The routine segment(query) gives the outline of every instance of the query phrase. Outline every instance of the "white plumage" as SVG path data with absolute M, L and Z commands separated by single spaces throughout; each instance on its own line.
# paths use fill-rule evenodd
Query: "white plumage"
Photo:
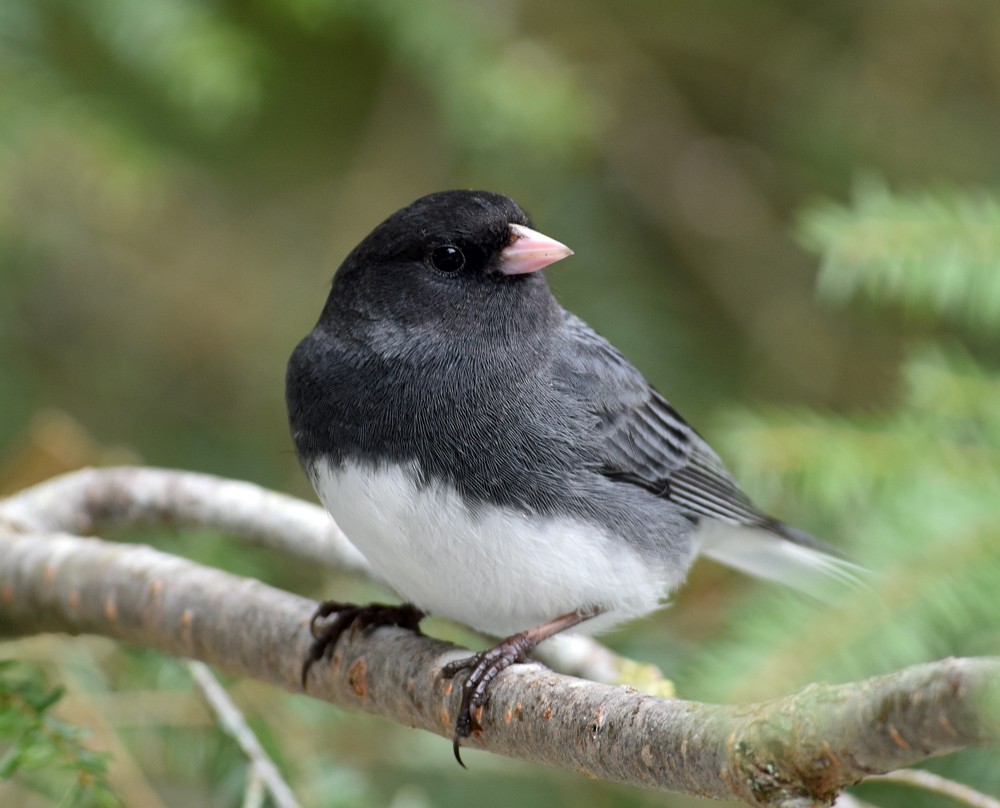
M 605 613 L 580 625 L 579 631 L 592 633 L 654 610 L 683 579 L 687 565 L 652 565 L 620 539 L 615 540 L 599 527 L 571 518 L 532 517 L 498 506 L 467 507 L 455 489 L 438 482 L 422 485 L 411 467 L 396 465 L 376 468 L 349 463 L 339 470 L 319 459 L 310 470 L 313 482 L 325 507 L 382 578 L 406 600 L 435 615 L 448 617 L 493 636 L 505 636 L 536 626 L 582 607 L 599 606 Z

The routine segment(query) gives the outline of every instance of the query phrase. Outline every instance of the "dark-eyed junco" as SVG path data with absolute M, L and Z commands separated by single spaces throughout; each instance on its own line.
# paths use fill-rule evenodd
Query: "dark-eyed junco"
M 823 578 L 850 578 L 854 568 L 823 543 L 760 512 L 739 489 L 715 452 L 616 349 L 555 300 L 540 269 L 571 254 L 570 248 L 532 229 L 527 215 L 509 198 L 485 191 L 447 191 L 423 197 L 387 218 L 350 253 L 337 272 L 318 324 L 293 352 L 287 372 L 287 402 L 296 451 L 322 502 L 372 566 L 411 605 L 358 607 L 327 603 L 316 614 L 333 620 L 320 629 L 302 676 L 349 623 L 417 625 L 424 612 L 444 616 L 505 640 L 495 648 L 445 668 L 446 677 L 465 671 L 464 700 L 456 727 L 455 748 L 477 726 L 474 715 L 495 675 L 531 652 L 537 643 L 568 627 L 593 633 L 656 609 L 681 581 L 698 553 L 756 575 L 812 591 Z

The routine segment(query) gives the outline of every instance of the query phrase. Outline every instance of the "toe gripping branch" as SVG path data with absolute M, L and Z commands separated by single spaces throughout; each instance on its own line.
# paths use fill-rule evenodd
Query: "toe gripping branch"
M 443 678 L 452 679 L 462 671 L 469 670 L 463 685 L 463 694 L 455 729 L 453 748 L 455 758 L 462 767 L 466 768 L 460 756 L 461 741 L 482 728 L 478 718 L 486 699 L 490 685 L 497 676 L 512 665 L 526 660 L 539 643 L 596 615 L 599 611 L 590 609 L 568 613 L 538 627 L 510 636 L 495 646 L 470 657 L 447 664 L 442 669 Z
M 495 646 L 470 657 L 447 664 L 442 670 L 442 678 L 451 679 L 463 671 L 469 671 L 464 681 L 461 705 L 455 727 L 453 749 L 457 762 L 465 768 L 460 755 L 461 740 L 482 729 L 478 717 L 487 697 L 490 686 L 497 676 L 512 665 L 526 660 L 539 643 L 598 614 L 600 610 L 588 609 L 568 613 L 538 627 L 510 636 Z M 419 624 L 426 613 L 411 604 L 395 605 L 378 604 L 358 605 L 326 600 L 318 606 L 310 621 L 310 631 L 314 639 L 303 662 L 301 676 L 302 688 L 306 689 L 308 673 L 314 663 L 328 656 L 342 634 L 350 628 L 364 628 L 393 625 L 419 632 Z M 321 623 L 333 614 L 328 623 Z
M 393 605 L 375 603 L 364 605 L 351 604 L 325 600 L 317 608 L 310 621 L 310 632 L 314 639 L 302 665 L 301 678 L 302 688 L 306 689 L 308 673 L 314 663 L 329 655 L 341 635 L 348 629 L 355 626 L 359 629 L 390 625 L 403 627 L 419 633 L 419 624 L 426 613 L 411 604 Z M 327 623 L 321 626 L 320 622 L 331 615 L 336 615 Z

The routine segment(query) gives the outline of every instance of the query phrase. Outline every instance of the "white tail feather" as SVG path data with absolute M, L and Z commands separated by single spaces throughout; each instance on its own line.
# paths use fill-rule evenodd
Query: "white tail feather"
M 712 519 L 703 519 L 697 535 L 700 542 L 700 553 L 708 558 L 756 577 L 778 582 L 822 600 L 832 599 L 838 590 L 859 585 L 870 574 L 863 567 L 816 549 L 795 543 L 765 529 L 729 525 Z

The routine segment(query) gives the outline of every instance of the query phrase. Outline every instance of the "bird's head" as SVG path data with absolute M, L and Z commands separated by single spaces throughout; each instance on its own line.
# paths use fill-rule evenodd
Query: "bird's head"
M 435 193 L 421 198 L 386 218 L 351 252 L 337 271 L 324 317 L 352 317 L 418 327 L 432 323 L 446 329 L 470 327 L 472 320 L 518 315 L 518 307 L 529 306 L 534 298 L 551 298 L 540 269 L 573 253 L 568 247 L 532 229 L 527 215 L 509 198 L 492 192 L 456 190 Z

